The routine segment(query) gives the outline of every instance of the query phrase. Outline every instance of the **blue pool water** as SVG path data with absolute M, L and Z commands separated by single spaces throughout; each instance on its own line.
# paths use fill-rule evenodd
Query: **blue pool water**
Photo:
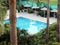
M 40 31 L 41 29 L 46 28 L 47 24 L 43 22 L 38 22 L 40 21 L 33 20 L 26 18 L 22 17 L 18 17 L 16 21 L 16 25 L 18 28 L 27 30 L 28 33 L 34 34 Z M 9 23 L 9 20 L 5 20 L 4 23 Z

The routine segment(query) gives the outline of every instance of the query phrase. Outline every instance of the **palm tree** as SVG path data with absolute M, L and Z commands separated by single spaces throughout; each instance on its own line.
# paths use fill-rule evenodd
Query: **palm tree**
M 10 12 L 9 18 L 10 16 L 10 37 L 11 45 L 17 45 L 17 36 L 16 23 L 16 0 L 9 0 L 9 4 Z
M 58 0 L 58 10 L 57 21 L 57 28 L 56 33 L 57 31 L 56 36 L 56 41 L 59 42 L 60 42 L 60 0 Z
M 49 38 L 49 23 L 50 11 L 50 0 L 46 1 L 48 2 L 47 9 L 47 25 L 46 36 L 46 44 L 48 44 Z

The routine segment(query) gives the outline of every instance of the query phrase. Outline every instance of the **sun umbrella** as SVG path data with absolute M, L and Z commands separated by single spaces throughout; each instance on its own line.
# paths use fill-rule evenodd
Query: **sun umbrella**
M 34 6 L 33 5 L 32 9 L 38 9 L 40 7 Z
M 55 18 L 55 13 L 59 12 L 58 11 L 57 9 L 54 9 L 50 11 L 53 12 L 54 12 L 54 16 Z
M 52 10 L 50 11 L 52 12 L 58 12 L 58 10 L 54 9 Z
M 25 7 L 32 7 L 28 4 L 27 4 L 25 5 L 23 6 Z
M 25 4 L 27 5 L 24 5 L 26 11 L 28 12 L 28 10 L 31 6 L 29 4 Z
M 45 11 L 48 9 L 45 7 L 40 9 L 44 11 L 44 18 L 45 16 Z
M 38 11 L 39 7 L 37 6 L 33 6 L 32 9 L 36 10 L 33 12 L 38 13 L 37 9 Z

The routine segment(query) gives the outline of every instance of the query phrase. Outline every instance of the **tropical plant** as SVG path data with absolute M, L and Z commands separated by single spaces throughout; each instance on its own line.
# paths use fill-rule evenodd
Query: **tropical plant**
M 3 1 L 5 0 L 0 0 L 0 5 Z
M 49 31 L 50 37 L 49 38 L 48 45 L 55 45 L 53 44 L 58 45 L 60 44 L 60 43 L 56 42 L 56 32 L 57 28 L 56 30 L 57 25 L 58 24 L 54 23 L 49 26 L 49 29 L 50 33 Z M 35 36 L 36 40 L 38 39 L 38 41 L 36 42 L 38 42 L 42 45 L 44 45 L 46 41 L 45 42 L 45 37 L 46 33 L 45 35 L 46 29 L 42 29 L 39 33 L 35 34 L 36 37 Z M 36 38 L 37 36 L 38 38 Z
M 6 11 L 7 11 L 6 7 L 5 7 L 1 5 L 3 1 L 4 0 L 0 0 L 0 35 L 4 33 L 4 26 L 3 21 L 6 15 Z
M 43 11 L 40 10 L 37 15 L 39 15 L 43 17 L 44 17 L 44 15 Z M 45 11 L 45 17 L 47 17 L 47 11 Z
M 3 6 L 6 6 L 7 9 L 9 9 L 9 1 L 8 0 L 4 0 L 2 3 Z
M 28 11 L 28 13 L 33 13 L 33 9 L 29 8 Z
M 0 38 L 0 45 L 8 45 L 8 44 L 10 41 L 10 33 L 9 28 L 10 30 L 10 26 L 7 22 L 6 24 L 4 24 L 5 29 L 4 28 L 5 32 L 4 30 L 4 34 L 1 35 Z
M 46 41 L 45 37 L 46 33 L 45 35 L 46 29 L 46 28 L 41 30 L 36 34 L 32 35 L 29 35 L 26 30 L 22 29 L 22 30 L 18 28 L 17 29 L 17 35 L 18 39 L 17 37 L 18 43 L 18 45 L 45 45 L 45 39 Z M 49 29 L 50 33 L 49 31 L 50 36 L 49 40 L 48 45 L 60 45 L 60 43 L 58 42 L 56 42 L 56 32 L 57 28 L 56 30 L 57 25 L 58 24 L 54 23 L 49 26 Z M 7 45 L 11 45 L 9 44 L 10 42 L 10 33 L 9 32 L 11 31 L 7 31 L 11 28 L 10 27 L 9 25 L 11 24 L 5 24 L 5 33 L 4 34 L 0 36 L 0 41 L 3 45 L 3 42 L 6 42 Z

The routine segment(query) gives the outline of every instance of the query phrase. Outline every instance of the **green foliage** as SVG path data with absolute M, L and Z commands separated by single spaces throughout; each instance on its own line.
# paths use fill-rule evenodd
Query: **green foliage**
M 5 29 L 3 24 L 0 22 L 0 36 L 3 35 L 4 32 L 4 28 Z
M 6 16 L 6 11 L 7 11 L 6 7 L 0 6 L 0 21 L 2 22 Z
M 4 28 L 5 30 L 4 26 L 3 21 L 6 15 L 6 10 L 7 12 L 6 7 L 3 6 L 2 3 L 4 0 L 0 0 L 0 34 L 1 36 L 4 32 Z
M 33 13 L 33 9 L 29 8 L 28 11 L 28 13 Z
M 60 43 L 56 42 L 49 42 L 49 44 L 47 45 L 60 45 Z
M 6 24 L 3 26 L 5 27 L 4 32 L 0 37 L 0 45 L 9 45 L 10 37 L 10 32 L 7 30 L 5 29 L 8 28 L 9 26 L 7 28 L 7 25 L 8 25 L 10 24 Z
M 57 27 L 56 23 L 54 23 L 50 25 L 49 28 L 50 36 L 49 40 L 49 44 L 47 45 L 59 45 L 60 43 L 56 42 L 56 25 Z M 43 29 L 38 33 L 34 35 L 38 38 L 35 39 L 39 41 L 36 42 L 38 42 L 42 45 L 45 45 L 46 39 L 45 41 L 46 36 L 45 38 L 46 34 L 46 29 Z
M 8 31 L 9 33 L 10 29 L 9 31 L 10 27 L 10 23 L 6 23 L 5 25 L 4 23 L 5 31 Z
M 4 19 L 6 15 L 7 10 L 5 6 L 2 5 L 2 2 L 5 0 L 0 0 L 1 1 L 0 4 L 0 21 L 2 22 Z
M 47 11 L 45 11 L 45 15 L 44 15 L 43 11 L 44 13 L 44 11 L 40 10 L 38 13 L 38 15 L 42 16 L 40 17 L 45 17 L 43 16 L 47 17 Z
M 49 29 L 53 31 L 56 30 L 56 25 L 57 27 L 56 23 L 54 23 L 50 25 Z
M 56 42 L 52 43 L 52 45 L 60 45 L 60 43 Z
M 31 2 L 40 3 L 42 1 L 40 0 L 30 0 Z
M 0 5 L 3 1 L 5 0 L 0 0 Z
M 28 1 L 35 2 L 37 5 L 38 6 L 42 4 L 42 0 L 30 0 Z
M 8 10 L 9 8 L 9 0 L 4 0 L 2 3 L 2 5 L 6 7 Z
M 29 35 L 26 30 L 23 29 L 21 30 L 19 28 L 17 28 L 18 45 L 47 45 L 45 44 L 46 40 L 45 40 L 45 36 L 46 36 L 46 28 L 41 30 L 41 31 L 34 35 Z M 50 30 L 49 31 L 50 31 L 50 38 L 49 38 L 49 42 L 48 45 L 60 45 L 60 43 L 56 42 L 56 29 L 55 28 L 56 28 L 56 23 L 51 24 L 49 28 Z M 3 34 L 3 36 L 0 36 L 0 39 L 2 39 L 1 37 L 3 37 L 3 40 L 0 40 L 0 41 L 3 41 L 3 42 L 6 41 L 8 44 L 10 41 L 9 40 L 11 39 L 9 37 L 11 36 L 9 35 L 10 33 L 9 32 L 10 25 L 9 24 L 5 24 L 5 34 Z M 6 38 L 4 39 L 4 38 Z M 8 42 L 7 42 L 8 41 Z

